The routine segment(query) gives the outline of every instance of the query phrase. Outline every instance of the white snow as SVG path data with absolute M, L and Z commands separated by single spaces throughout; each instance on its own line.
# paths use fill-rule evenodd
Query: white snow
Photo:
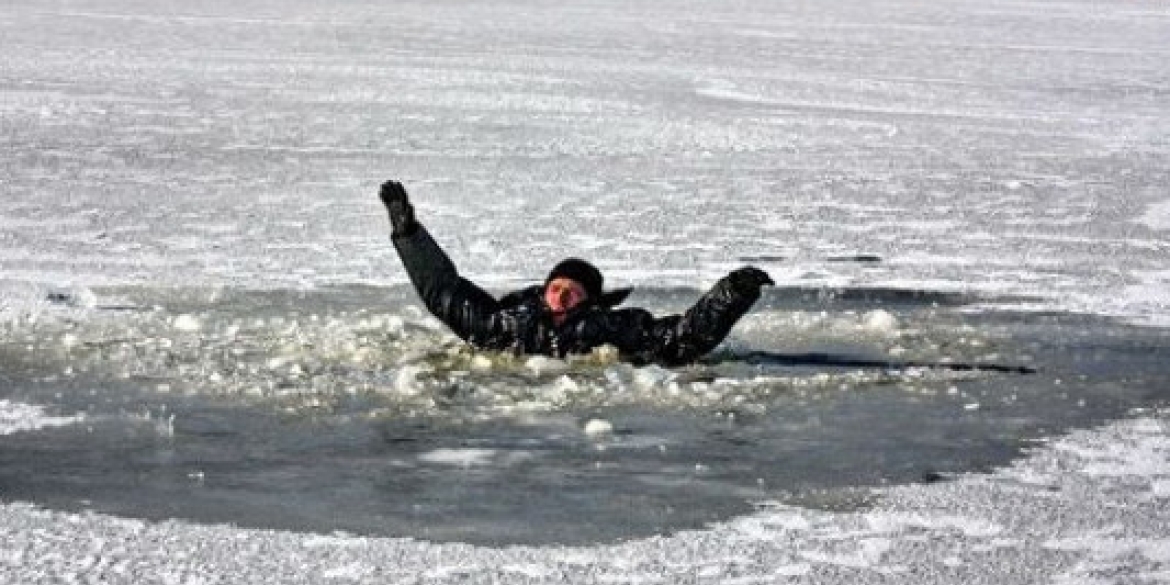
M 102 0 L 77 11 L 66 4 L 18 0 L 0 8 L 0 324 L 4 333 L 49 319 L 80 319 L 103 304 L 90 290 L 101 285 L 315 288 L 336 284 L 407 282 L 387 239 L 388 223 L 373 193 L 384 178 L 404 179 L 422 216 L 467 275 L 491 287 L 535 280 L 565 254 L 587 255 L 617 284 L 702 287 L 751 257 L 785 284 L 893 287 L 1040 297 L 1048 307 L 1120 316 L 1169 326 L 1170 185 L 1170 8 L 1154 0 L 912 0 L 820 2 L 600 0 L 586 3 L 218 2 Z M 886 489 L 872 509 L 848 513 L 774 507 L 703 530 L 596 547 L 484 547 L 252 530 L 49 511 L 7 500 L 0 507 L 0 582 L 5 583 L 756 583 L 1170 583 L 1170 415 L 1150 412 L 1053 441 L 1010 468 L 951 482 Z M 19 401 L 0 399 L 0 437 L 80 422 Z M 490 449 L 427 451 L 419 460 L 445 466 L 501 465 Z M 629 387 L 670 384 L 669 370 L 612 367 L 612 376 Z M 878 336 L 896 333 L 897 322 L 877 312 L 840 321 Z M 426 367 L 404 362 L 390 375 L 403 394 L 416 390 Z M 824 262 L 824 258 L 863 253 L 881 257 L 881 263 Z M 197 315 L 172 323 L 182 333 L 205 333 Z M 528 368 L 555 376 L 561 363 L 537 361 Z M 560 376 L 552 389 L 576 392 L 574 380 Z

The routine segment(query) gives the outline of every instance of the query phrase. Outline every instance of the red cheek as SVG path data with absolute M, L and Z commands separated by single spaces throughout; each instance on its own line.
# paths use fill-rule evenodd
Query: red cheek
M 552 291 L 550 291 L 545 294 L 545 303 L 551 308 L 555 310 L 560 309 L 560 303 L 559 296 Z

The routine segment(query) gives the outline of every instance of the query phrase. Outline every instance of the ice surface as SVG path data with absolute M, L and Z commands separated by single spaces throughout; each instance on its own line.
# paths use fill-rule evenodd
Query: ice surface
M 499 289 L 538 279 L 555 260 L 572 253 L 593 258 L 615 284 L 701 287 L 750 258 L 787 285 L 993 294 L 1001 304 L 1125 316 L 1149 324 L 1167 325 L 1167 196 L 1170 123 L 1170 13 L 1156 1 L 904 1 L 819 3 L 598 1 L 585 3 L 253 2 L 29 2 L 0 7 L 0 185 L 0 319 L 6 336 L 81 321 L 120 304 L 85 294 L 100 285 L 145 285 L 175 288 L 321 289 L 337 284 L 406 282 L 386 239 L 387 223 L 372 194 L 385 177 L 406 180 L 420 213 L 468 276 Z M 889 491 L 874 511 L 834 513 L 789 508 L 760 512 L 716 528 L 606 547 L 496 549 L 244 530 L 43 511 L 13 502 L 0 507 L 0 580 L 27 584 L 97 579 L 109 582 L 580 582 L 720 581 L 1029 583 L 1168 582 L 1166 415 L 1150 413 L 1058 440 L 1008 471 Z M 803 337 L 849 330 L 879 340 L 903 324 L 810 313 L 787 315 Z M 208 345 L 255 329 L 336 342 L 335 351 L 363 363 L 378 356 L 356 352 L 322 323 L 299 330 L 268 321 L 206 331 Z M 388 383 L 405 397 L 426 395 L 427 368 L 407 360 Z M 642 392 L 670 389 L 669 372 L 614 370 L 614 382 Z M 35 427 L 53 418 L 34 405 L 3 397 L 7 428 Z M 164 368 L 166 357 L 204 346 L 161 347 L 171 336 L 143 332 L 144 368 Z M 380 315 L 369 325 L 394 337 L 438 328 L 407 315 Z M 289 377 L 310 376 L 319 364 L 293 352 L 269 364 Z M 580 384 L 537 361 L 533 370 L 564 396 L 580 392 Z M 61 330 L 52 351 L 83 349 L 95 339 Z M 748 321 L 738 331 L 743 340 L 782 324 Z M 175 330 L 193 335 L 206 318 L 193 313 Z

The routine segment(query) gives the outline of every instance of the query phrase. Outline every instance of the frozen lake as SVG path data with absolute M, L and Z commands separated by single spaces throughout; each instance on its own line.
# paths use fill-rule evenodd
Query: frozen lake
M 111 2 L 6 2 L 0 10 L 0 149 L 0 580 L 39 584 L 92 575 L 113 582 L 533 581 L 902 582 L 1170 581 L 1167 344 L 1170 229 L 1170 11 L 1158 2 L 1021 1 L 737 2 L 371 2 Z M 571 363 L 474 355 L 420 312 L 392 249 L 375 189 L 387 177 L 405 181 L 421 216 L 466 275 L 498 292 L 537 280 L 564 255 L 593 259 L 614 285 L 637 286 L 636 304 L 676 312 L 729 269 L 753 262 L 780 282 L 707 363 L 677 370 L 634 368 L 600 358 Z

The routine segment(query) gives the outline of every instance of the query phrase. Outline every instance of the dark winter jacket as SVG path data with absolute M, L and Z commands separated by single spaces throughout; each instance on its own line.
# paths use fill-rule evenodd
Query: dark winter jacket
M 612 308 L 627 296 L 620 292 L 589 301 L 569 313 L 560 325 L 556 325 L 543 304 L 543 287 L 538 285 L 508 294 L 498 300 L 473 283 L 459 275 L 453 263 L 422 225 L 416 223 L 408 233 L 392 235 L 392 239 L 413 284 L 428 309 L 459 336 L 477 348 L 562 357 L 566 355 L 587 353 L 602 345 L 613 345 L 623 359 L 637 363 L 683 364 L 691 362 L 715 348 L 759 297 L 759 286 L 737 286 L 734 273 L 722 279 L 684 314 L 656 318 L 645 310 L 636 308 Z

